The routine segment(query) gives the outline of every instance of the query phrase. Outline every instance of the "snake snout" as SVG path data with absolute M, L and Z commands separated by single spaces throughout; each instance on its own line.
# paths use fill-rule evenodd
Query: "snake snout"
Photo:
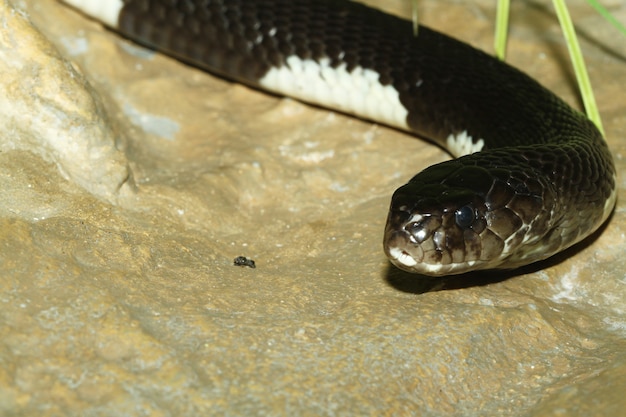
M 440 215 L 422 215 L 414 212 L 402 204 L 399 208 L 391 209 L 389 213 L 385 231 L 384 250 L 391 262 L 398 267 L 410 272 L 427 273 L 432 274 L 438 266 L 431 263 L 429 253 L 434 249 L 433 242 L 434 233 L 441 227 L 442 220 Z
M 499 258 L 502 250 L 501 241 L 489 230 L 485 216 L 487 209 L 483 198 L 474 196 L 462 189 L 448 189 L 439 195 L 424 192 L 428 188 L 414 184 L 409 184 L 402 187 L 394 194 L 386 225 L 384 244 L 385 251 L 391 262 L 398 267 L 410 272 L 434 276 L 463 273 L 494 261 Z
M 410 239 L 410 235 L 402 230 L 392 230 L 385 234 L 384 250 L 391 262 L 398 267 L 405 270 L 412 271 L 414 267 L 422 261 L 424 254 L 423 249 L 418 245 L 413 244 Z

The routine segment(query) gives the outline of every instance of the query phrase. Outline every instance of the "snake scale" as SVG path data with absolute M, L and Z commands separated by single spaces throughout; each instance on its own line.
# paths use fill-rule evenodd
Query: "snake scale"
M 422 26 L 415 37 L 411 22 L 348 0 L 65 0 L 70 5 L 95 18 L 132 40 L 229 79 L 410 131 L 447 149 L 456 159 L 427 167 L 393 194 L 384 235 L 384 249 L 391 262 L 403 270 L 426 275 L 457 274 L 479 269 L 515 268 L 547 258 L 576 243 L 596 230 L 610 215 L 616 200 L 616 176 L 612 156 L 600 132 L 593 123 L 524 73 L 464 43 Z

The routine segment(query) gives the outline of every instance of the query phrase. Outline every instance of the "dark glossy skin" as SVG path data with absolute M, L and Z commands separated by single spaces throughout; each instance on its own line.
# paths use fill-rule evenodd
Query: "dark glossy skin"
M 489 268 L 513 268 L 544 259 L 576 243 L 597 229 L 612 210 L 615 199 L 615 170 L 611 154 L 600 133 L 589 120 L 525 74 L 461 42 L 421 26 L 416 38 L 411 23 L 350 1 L 331 0 L 126 0 L 119 19 L 119 30 L 131 38 L 213 72 L 253 86 L 270 68 L 284 66 L 289 55 L 316 60 L 328 58 L 334 67 L 345 63 L 349 71 L 357 66 L 378 72 L 380 84 L 396 89 L 402 104 L 408 111 L 407 124 L 414 133 L 445 146 L 447 137 L 461 133 L 484 141 L 483 151 L 423 170 L 393 194 L 383 247 L 394 264 L 408 271 L 431 275 L 443 275 Z

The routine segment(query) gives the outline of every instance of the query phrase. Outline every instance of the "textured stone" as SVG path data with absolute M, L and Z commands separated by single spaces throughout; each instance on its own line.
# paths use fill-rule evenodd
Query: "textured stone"
M 235 85 L 139 47 L 52 0 L 25 0 L 14 4 L 0 0 L 0 94 L 0 416 L 228 415 L 612 415 L 625 408 L 626 340 L 625 220 L 622 200 L 603 232 L 557 259 L 517 273 L 493 273 L 443 280 L 419 280 L 388 265 L 380 246 L 389 194 L 421 168 L 446 158 L 440 150 L 400 132 Z M 624 41 L 580 2 L 572 2 L 618 172 L 624 172 L 624 97 Z M 516 2 L 508 57 L 576 106 L 576 90 L 551 10 Z M 422 20 L 486 49 L 490 48 L 492 2 L 422 2 Z M 231 265 L 238 254 L 256 260 L 255 270 Z M 389 1 L 384 6 L 406 15 L 408 5 Z
M 6 0 L 0 2 L 0 20 L 3 26 L 0 36 L 0 71 L 2 75 L 0 86 L 0 122 L 4 129 L 0 149 L 3 153 L 15 150 L 26 150 L 36 153 L 44 159 L 55 163 L 63 176 L 67 179 L 106 199 L 112 199 L 127 177 L 126 160 L 123 154 L 115 149 L 113 131 L 95 93 L 81 75 L 75 71 L 50 43 L 33 28 L 27 18 L 12 8 Z

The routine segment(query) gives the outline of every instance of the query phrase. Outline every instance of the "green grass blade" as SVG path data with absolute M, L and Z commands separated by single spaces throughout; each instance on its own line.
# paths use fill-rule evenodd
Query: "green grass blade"
M 504 61 L 506 54 L 506 49 L 508 30 L 510 0 L 498 0 L 496 23 L 496 29 L 494 39 L 494 46 L 497 58 Z
M 412 18 L 413 26 L 414 36 L 417 36 L 418 34 L 419 21 L 418 16 L 418 0 L 412 0 Z
M 596 0 L 587 0 L 590 5 L 606 20 L 610 23 L 616 28 L 626 37 L 626 27 L 619 22 L 613 15 Z
M 580 89 L 584 105 L 587 115 L 596 125 L 600 131 L 604 134 L 601 120 L 589 78 L 572 22 L 564 0 L 553 0 L 553 2 L 568 48 L 578 84 Z

